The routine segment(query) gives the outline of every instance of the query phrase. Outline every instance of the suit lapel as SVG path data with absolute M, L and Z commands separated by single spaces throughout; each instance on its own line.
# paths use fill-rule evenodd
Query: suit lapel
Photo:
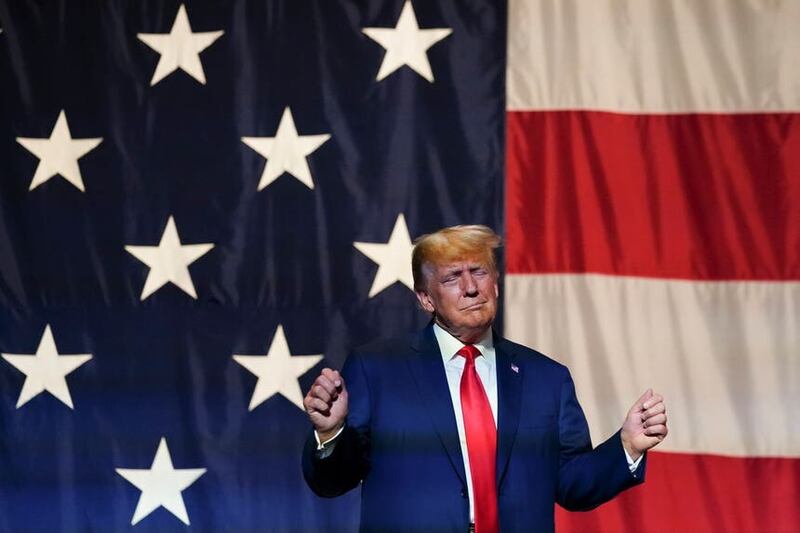
M 441 355 L 432 327 L 428 326 L 415 340 L 412 344 L 412 354 L 409 360 L 409 366 L 426 409 L 426 413 L 431 419 L 437 434 L 454 468 L 462 483 L 466 483 L 466 479 L 454 411 Z
M 521 405 L 522 379 L 522 369 L 517 366 L 513 354 L 508 351 L 508 344 L 503 338 L 495 333 L 495 350 L 496 356 L 498 388 L 498 400 L 497 469 L 497 485 L 499 489 L 505 475 L 518 427 Z

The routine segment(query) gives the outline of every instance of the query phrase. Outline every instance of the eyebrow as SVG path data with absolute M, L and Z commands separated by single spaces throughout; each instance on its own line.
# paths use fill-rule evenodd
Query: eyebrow
M 472 272 L 484 269 L 488 270 L 488 267 L 479 263 L 474 264 L 470 264 L 465 267 L 460 266 L 458 267 L 454 267 L 445 271 L 444 276 L 452 275 L 455 274 L 459 274 L 465 270 Z

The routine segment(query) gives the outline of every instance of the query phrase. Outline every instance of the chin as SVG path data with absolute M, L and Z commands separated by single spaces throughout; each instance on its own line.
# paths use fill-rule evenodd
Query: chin
M 481 314 L 483 316 L 471 317 L 467 320 L 465 320 L 464 324 L 471 329 L 484 329 L 490 327 L 492 323 L 492 317 Z

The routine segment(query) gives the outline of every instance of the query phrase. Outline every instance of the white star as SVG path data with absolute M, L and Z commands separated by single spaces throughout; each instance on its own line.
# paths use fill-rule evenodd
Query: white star
M 17 401 L 16 408 L 20 407 L 43 391 L 48 391 L 68 407 L 74 409 L 71 397 L 65 376 L 92 358 L 92 354 L 59 355 L 54 340 L 50 327 L 47 325 L 38 347 L 35 355 L 27 354 L 2 354 L 3 359 L 25 374 L 26 378 Z
M 395 28 L 363 28 L 363 32 L 386 49 L 385 56 L 375 80 L 380 81 L 401 67 L 407 65 L 427 80 L 433 82 L 434 78 L 427 55 L 427 50 L 433 45 L 452 33 L 452 28 L 441 28 L 419 29 L 418 22 L 410 0 L 406 0 Z
M 312 190 L 314 185 L 309 167 L 306 158 L 331 137 L 331 134 L 303 135 L 298 134 L 290 108 L 285 107 L 275 137 L 242 137 L 242 141 L 268 160 L 258 185 L 259 192 L 285 172 L 293 176 Z
M 182 469 L 174 469 L 166 440 L 162 437 L 150 469 L 133 469 L 115 468 L 116 472 L 136 487 L 142 491 L 131 522 L 133 526 L 154 511 L 162 506 L 188 526 L 190 523 L 181 492 L 187 488 L 206 472 L 206 468 Z
M 258 377 L 248 410 L 252 410 L 275 394 L 279 393 L 303 410 L 303 395 L 298 379 L 323 358 L 322 354 L 296 356 L 290 353 L 287 341 L 284 334 L 282 326 L 278 325 L 267 355 L 233 355 L 234 360 Z
M 197 32 L 193 34 L 185 7 L 181 4 L 169 34 L 158 34 L 138 33 L 137 37 L 151 48 L 160 54 L 160 59 L 150 83 L 153 86 L 168 75 L 180 68 L 202 84 L 207 83 L 199 54 L 208 47 L 222 35 L 224 31 Z
M 370 298 L 397 281 L 402 283 L 413 291 L 413 279 L 411 267 L 411 261 L 413 246 L 402 212 L 397 218 L 390 237 L 387 243 L 374 243 L 354 242 L 354 246 L 362 253 L 379 265 L 378 269 L 369 293 Z
M 180 240 L 173 217 L 170 216 L 158 246 L 125 245 L 125 249 L 131 254 L 150 268 L 140 299 L 143 300 L 170 281 L 191 296 L 197 300 L 197 295 L 188 269 L 189 265 L 213 248 L 214 244 L 207 243 L 182 245 Z
M 59 174 L 76 187 L 83 192 L 84 186 L 78 164 L 78 160 L 102 142 L 103 138 L 72 139 L 65 112 L 61 110 L 49 138 L 32 138 L 16 137 L 17 142 L 40 159 L 29 188 L 31 190 Z

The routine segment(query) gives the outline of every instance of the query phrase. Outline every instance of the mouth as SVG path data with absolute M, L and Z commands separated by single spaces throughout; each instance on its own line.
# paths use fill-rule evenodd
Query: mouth
M 470 311 L 477 310 L 484 306 L 486 302 L 479 302 L 468 306 L 461 309 L 461 311 Z

